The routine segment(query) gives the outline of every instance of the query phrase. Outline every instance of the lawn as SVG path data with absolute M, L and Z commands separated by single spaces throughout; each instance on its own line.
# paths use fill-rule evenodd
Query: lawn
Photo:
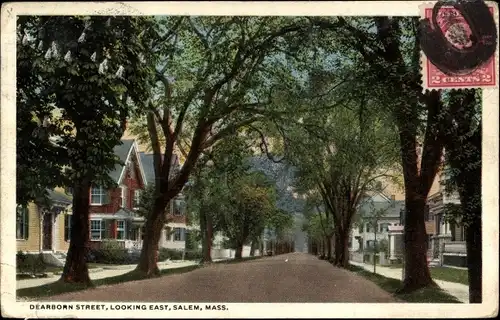
M 63 267 L 54 266 L 50 265 L 46 265 L 45 268 L 45 272 L 50 272 L 56 274 L 61 274 L 63 271 Z M 90 263 L 87 264 L 87 265 L 89 269 L 93 269 L 102 267 L 102 265 Z
M 407 294 L 396 294 L 397 290 L 402 287 L 402 281 L 397 279 L 388 278 L 371 272 L 357 266 L 350 265 L 349 270 L 356 273 L 373 282 L 386 291 L 393 294 L 398 298 L 407 302 L 416 303 L 461 303 L 461 302 L 441 289 L 439 288 L 426 288 Z
M 446 267 L 431 267 L 430 269 L 432 278 L 435 279 L 451 282 L 460 283 L 468 286 L 468 273 L 467 269 L 461 269 Z
M 430 267 L 431 276 L 435 280 L 439 280 L 451 282 L 465 284 L 463 285 L 468 285 L 468 273 L 467 269 L 460 269 L 448 267 Z M 395 264 L 393 265 L 389 265 L 384 267 L 397 269 L 401 269 L 403 264 Z

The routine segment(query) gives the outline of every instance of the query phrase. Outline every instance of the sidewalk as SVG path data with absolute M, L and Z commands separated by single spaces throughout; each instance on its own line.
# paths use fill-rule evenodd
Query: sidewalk
M 439 280 L 433 279 L 444 291 L 454 296 L 463 303 L 469 303 L 469 290 L 468 286 L 458 283 L 450 282 Z M 376 268 L 376 273 L 386 277 L 395 279 L 402 280 L 402 269 L 398 268 L 399 269 L 385 267 L 377 265 Z M 349 261 L 350 264 L 361 267 L 369 271 L 373 271 L 373 265 L 371 264 L 360 263 L 352 261 Z
M 127 265 L 111 266 L 103 268 L 101 271 L 95 272 L 89 272 L 90 280 L 94 280 L 117 276 L 124 274 L 129 272 L 137 266 L 136 264 L 132 265 Z M 55 275 L 48 278 L 26 279 L 16 281 L 16 285 L 17 289 L 21 289 L 26 288 L 35 287 L 55 282 L 59 280 L 60 275 Z M 160 270 L 180 268 L 198 264 L 198 261 L 167 261 L 165 262 L 159 262 L 158 266 Z

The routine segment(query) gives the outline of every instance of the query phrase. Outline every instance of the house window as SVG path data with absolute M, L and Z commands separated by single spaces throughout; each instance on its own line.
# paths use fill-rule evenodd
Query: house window
M 28 238 L 29 216 L 29 212 L 27 207 L 22 206 L 18 206 L 16 212 L 16 239 L 19 240 L 27 240 Z
M 65 215 L 64 220 L 64 240 L 68 242 L 70 241 L 71 233 L 71 215 Z
M 107 194 L 105 189 L 103 187 L 99 186 L 100 187 L 92 187 L 91 190 L 91 205 L 102 205 L 106 203 L 106 198 Z
M 387 223 L 383 223 L 379 225 L 379 232 L 387 232 L 388 230 L 388 226 L 391 224 Z
M 370 223 L 367 223 L 366 226 L 366 232 L 369 233 L 369 232 L 373 232 L 372 228 L 373 229 Z
M 134 190 L 133 209 L 137 209 L 139 208 L 140 200 L 141 190 Z
M 124 240 L 126 235 L 125 231 L 126 225 L 126 224 L 125 220 L 118 220 L 116 221 L 117 225 L 117 239 L 120 240 Z
M 183 229 L 181 228 L 174 228 L 174 239 L 172 240 L 177 241 L 182 241 L 182 234 Z
M 375 246 L 375 241 L 373 240 L 367 240 L 366 242 L 366 246 L 367 250 L 369 248 L 374 248 Z
M 141 236 L 141 240 L 144 240 L 144 236 L 146 231 L 144 230 L 146 230 L 144 225 L 142 226 L 141 226 L 140 230 Z
M 126 186 L 122 186 L 121 189 L 121 205 L 123 208 L 127 208 L 127 198 L 128 188 Z
M 359 232 L 360 234 L 363 233 L 363 225 L 362 223 L 359 227 Z
M 90 226 L 91 240 L 101 240 L 104 236 L 105 228 L 105 224 L 103 220 L 99 219 L 94 219 L 90 220 Z

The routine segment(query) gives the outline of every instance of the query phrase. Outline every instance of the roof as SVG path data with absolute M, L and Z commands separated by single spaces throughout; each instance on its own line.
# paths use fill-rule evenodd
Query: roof
M 139 154 L 145 175 L 147 183 L 150 184 L 148 183 L 154 184 L 155 180 L 154 163 L 154 154 L 147 154 L 143 152 L 139 153 Z M 168 178 L 172 178 L 173 176 L 180 168 L 179 162 L 177 157 L 174 153 L 172 156 L 172 163 L 174 167 L 170 172 L 170 177 Z
M 122 162 L 125 163 L 127 159 L 131 149 L 132 148 L 134 144 L 134 140 L 132 139 L 123 139 L 121 144 L 114 147 L 114 154 L 117 155 Z M 120 164 L 116 164 L 114 169 L 109 174 L 109 175 L 112 179 L 118 183 L 124 168 L 124 165 Z
M 372 214 L 373 210 L 382 210 L 387 209 L 381 218 L 399 218 L 400 212 L 404 207 L 406 201 L 400 200 L 396 201 L 382 201 L 384 202 L 378 201 L 366 201 L 360 205 L 360 209 L 363 215 L 368 216 Z
M 59 204 L 69 205 L 72 204 L 72 197 L 62 192 L 57 191 L 53 190 L 46 190 L 48 191 L 48 195 L 50 200 Z

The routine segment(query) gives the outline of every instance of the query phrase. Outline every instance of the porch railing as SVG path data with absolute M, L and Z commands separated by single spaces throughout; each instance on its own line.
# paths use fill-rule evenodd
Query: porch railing
M 461 242 L 456 241 L 454 242 L 445 242 L 444 244 L 444 248 L 443 252 L 446 254 L 447 253 L 462 254 L 466 254 L 466 242 L 464 241 L 459 241 Z
M 124 243 L 125 249 L 137 250 L 141 250 L 142 248 L 142 241 L 132 240 L 125 240 Z

